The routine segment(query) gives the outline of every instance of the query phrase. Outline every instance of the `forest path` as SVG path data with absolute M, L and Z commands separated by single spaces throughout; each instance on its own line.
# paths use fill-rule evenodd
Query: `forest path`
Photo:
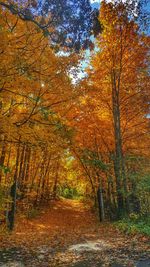
M 147 238 L 140 236 L 129 236 L 121 234 L 112 224 L 106 223 L 100 224 L 98 218 L 92 212 L 87 204 L 74 200 L 65 200 L 52 201 L 49 206 L 40 211 L 40 215 L 36 218 L 28 220 L 22 217 L 17 218 L 16 228 L 12 234 L 1 238 L 0 241 L 1 246 L 0 257 L 0 267 L 61 267 L 100 267 L 104 266 L 121 267 L 126 266 L 131 267 L 135 266 L 140 267 L 146 267 L 150 266 L 150 260 L 148 260 L 148 249 L 150 249 Z M 144 261 L 139 262 L 139 258 Z

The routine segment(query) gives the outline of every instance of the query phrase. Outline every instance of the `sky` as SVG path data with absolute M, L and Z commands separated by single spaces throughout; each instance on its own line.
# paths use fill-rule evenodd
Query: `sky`
M 90 0 L 91 3 L 96 3 L 94 2 L 98 3 L 101 1 L 99 0 Z
M 98 8 L 100 4 L 100 0 L 90 0 L 91 4 L 93 8 L 94 10 L 94 8 Z

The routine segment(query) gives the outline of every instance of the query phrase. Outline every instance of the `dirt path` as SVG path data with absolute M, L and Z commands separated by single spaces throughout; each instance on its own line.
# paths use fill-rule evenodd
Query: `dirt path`
M 148 259 L 148 253 L 150 253 L 148 241 L 146 238 L 138 236 L 126 236 L 122 234 L 109 223 L 100 224 L 95 215 L 90 210 L 88 206 L 81 202 L 69 200 L 64 200 L 62 201 L 51 202 L 50 206 L 40 212 L 40 216 L 35 219 L 29 220 L 22 218 L 16 219 L 18 220 L 15 231 L 10 235 L 0 238 L 1 245 L 0 258 L 0 267 L 35 267 L 57 267 L 61 266 L 70 267 L 99 267 L 106 266 L 119 267 L 126 266 L 131 267 L 135 266 L 142 267 L 148 267 L 150 262 Z M 140 259 L 144 261 L 139 262 Z

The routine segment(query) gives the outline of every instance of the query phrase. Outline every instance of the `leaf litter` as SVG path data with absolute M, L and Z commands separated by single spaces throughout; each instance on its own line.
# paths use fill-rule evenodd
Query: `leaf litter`
M 43 208 L 39 217 L 29 220 L 18 215 L 16 219 L 16 228 L 12 234 L 2 235 L 0 238 L 1 249 L 0 254 L 0 267 L 62 267 L 111 267 L 124 267 L 122 266 L 131 267 L 148 267 L 150 251 L 149 241 L 147 237 L 139 235 L 127 235 L 121 233 L 113 224 L 105 222 L 103 223 L 99 223 L 98 217 L 93 213 L 90 207 L 81 202 L 74 200 L 61 200 L 50 202 L 49 206 Z M 145 266 L 143 262 L 147 262 Z

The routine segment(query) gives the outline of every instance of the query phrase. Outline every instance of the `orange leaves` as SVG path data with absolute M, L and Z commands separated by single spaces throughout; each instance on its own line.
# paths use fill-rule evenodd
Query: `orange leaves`
M 70 97 L 71 91 L 71 86 L 68 78 L 67 77 L 66 67 L 67 61 L 55 56 L 50 47 L 49 40 L 45 38 L 41 32 L 31 23 L 27 23 L 19 19 L 16 20 L 15 16 L 8 14 L 6 10 L 2 10 L 4 15 L 1 19 L 3 27 L 1 30 L 2 37 L 1 50 L 2 50 L 0 67 L 1 71 L 3 90 L 3 104 L 4 114 L 12 116 L 12 122 L 18 124 L 19 120 L 21 124 L 27 122 L 31 119 L 41 120 L 43 114 L 41 111 L 44 107 L 50 120 L 51 109 L 55 110 L 51 112 L 59 112 L 58 118 L 62 112 L 63 100 L 65 104 L 66 99 Z

